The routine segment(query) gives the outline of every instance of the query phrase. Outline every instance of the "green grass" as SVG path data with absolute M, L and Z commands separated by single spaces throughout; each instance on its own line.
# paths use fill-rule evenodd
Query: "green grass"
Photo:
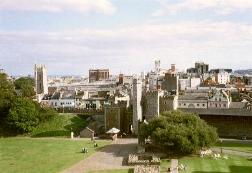
M 220 159 L 216 160 L 212 158 L 208 157 L 209 158 L 201 158 L 197 156 L 193 157 L 184 157 L 180 159 L 179 158 L 179 163 L 183 163 L 182 164 L 187 166 L 187 167 L 186 171 L 180 171 L 180 173 L 251 173 L 252 171 L 252 161 L 247 160 L 247 158 L 234 156 L 229 156 L 228 160 L 223 159 Z M 167 170 L 170 165 L 170 163 L 166 161 L 164 162 L 162 159 L 161 168 L 161 172 L 163 172 L 167 171 Z
M 169 159 L 162 159 L 160 166 L 160 172 L 163 173 L 167 173 L 168 168 L 168 166 L 169 168 L 171 163 Z
M 224 143 L 220 144 L 222 143 L 216 143 L 218 144 L 215 146 L 220 147 L 222 146 L 224 149 L 236 150 L 237 151 L 242 151 L 252 153 L 252 144 L 246 143 L 242 143 L 228 142 L 229 143 L 225 142 Z
M 31 133 L 31 136 L 34 137 L 50 137 L 54 136 L 68 137 L 70 136 L 70 132 L 72 131 L 76 134 L 78 134 L 87 124 L 86 120 L 76 115 L 72 114 L 59 114 L 59 115 L 46 122 L 42 123 L 35 128 Z
M 54 138 L 50 139 L 32 138 L 0 138 L 0 172 L 11 173 L 31 173 L 35 172 L 40 173 L 55 173 L 65 169 L 76 163 L 82 159 L 87 157 L 96 151 L 93 146 L 93 143 L 88 139 L 75 140 L 67 139 L 62 139 Z M 110 143 L 109 141 L 97 140 L 99 148 L 98 149 Z M 88 148 L 89 152 L 86 154 L 81 153 L 81 149 L 84 147 Z
M 134 170 L 132 169 L 116 169 L 115 170 L 111 170 L 97 171 L 93 171 L 87 173 L 134 173 Z

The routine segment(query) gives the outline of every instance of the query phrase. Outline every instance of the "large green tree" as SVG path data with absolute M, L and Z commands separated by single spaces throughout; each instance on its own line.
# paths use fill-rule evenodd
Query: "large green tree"
M 202 148 L 207 147 L 214 145 L 218 138 L 217 134 L 216 129 L 208 125 L 204 120 L 200 119 L 198 115 L 186 113 L 179 111 L 173 111 L 171 112 L 167 112 L 163 113 L 160 117 L 153 119 L 147 124 L 143 123 L 140 127 L 140 139 L 144 139 L 150 137 L 153 143 L 157 145 L 161 145 L 165 147 L 171 147 L 177 151 L 184 153 L 192 153 Z
M 28 132 L 32 131 L 34 127 L 36 127 L 39 123 L 39 112 L 36 105 L 31 99 L 22 97 L 19 97 L 14 100 L 9 111 L 9 113 L 7 116 L 7 123 L 14 129 L 19 133 Z
M 14 85 L 15 83 L 15 89 L 19 91 L 20 91 L 21 96 L 26 97 L 31 97 L 35 95 L 34 86 L 34 79 L 33 79 L 29 77 L 22 77 L 20 78 L 16 80 L 15 79 Z
M 7 75 L 3 73 L 0 73 L 0 121 L 3 122 L 3 120 L 6 116 L 8 113 L 12 102 L 15 97 L 15 92 L 14 87 L 12 81 L 8 79 Z

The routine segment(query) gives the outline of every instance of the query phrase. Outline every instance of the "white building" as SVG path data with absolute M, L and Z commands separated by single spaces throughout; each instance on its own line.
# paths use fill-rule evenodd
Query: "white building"
M 227 72 L 223 70 L 219 71 L 221 72 L 215 74 L 215 82 L 219 84 L 228 84 L 230 81 L 230 73 Z
M 49 101 L 48 101 L 50 106 L 54 107 L 55 108 L 75 108 L 75 91 L 66 91 L 64 92 L 55 92 Z
M 179 89 L 183 91 L 187 89 L 188 88 L 198 88 L 196 87 L 200 86 L 201 82 L 201 79 L 199 78 L 189 78 L 185 79 L 179 79 Z
M 198 88 L 196 87 L 200 86 L 201 82 L 201 79 L 199 78 L 190 78 L 190 87 L 193 88 Z

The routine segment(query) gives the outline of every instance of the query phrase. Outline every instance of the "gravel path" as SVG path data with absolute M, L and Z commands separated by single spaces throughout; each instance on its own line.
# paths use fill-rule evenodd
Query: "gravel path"
M 84 160 L 81 161 L 75 165 L 62 172 L 63 173 L 86 173 L 90 171 L 96 170 L 115 169 L 122 169 L 131 168 L 123 165 L 125 159 L 128 155 L 129 154 L 137 151 L 137 139 L 130 139 L 124 138 L 126 139 L 119 139 L 115 141 L 110 145 L 95 153 L 89 157 Z
M 226 149 L 222 148 L 222 153 L 227 154 L 239 156 L 248 157 L 252 157 L 252 153 L 240 151 L 238 151 L 230 149 Z M 221 153 L 221 148 L 220 147 L 216 148 L 217 147 L 211 149 L 216 152 Z

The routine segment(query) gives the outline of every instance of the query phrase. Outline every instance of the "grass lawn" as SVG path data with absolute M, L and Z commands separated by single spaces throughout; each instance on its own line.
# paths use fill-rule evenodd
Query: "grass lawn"
M 88 173 L 134 173 L 134 170 L 132 169 L 119 169 L 117 170 L 111 170 L 97 171 L 92 171 Z
M 11 173 L 31 173 L 35 172 L 42 173 L 49 173 L 58 172 L 67 168 L 95 152 L 95 150 L 93 147 L 93 143 L 88 139 L 73 140 L 69 139 L 62 139 L 54 138 L 50 139 L 46 138 L 45 139 L 37 138 L 0 138 L 0 172 Z M 97 140 L 98 146 L 100 148 L 110 143 L 110 141 Z M 84 147 L 88 148 L 88 154 L 84 155 L 80 150 Z
M 74 114 L 59 114 L 59 115 L 48 121 L 40 124 L 32 131 L 31 136 L 34 137 L 50 137 L 54 136 L 54 137 L 58 136 L 63 137 L 69 137 L 70 135 L 71 130 L 76 134 L 78 134 L 80 131 L 81 130 L 86 127 L 87 123 L 85 119 L 81 118 L 78 116 Z
M 212 158 L 201 158 L 197 156 L 193 157 L 194 156 L 190 157 L 184 157 L 180 159 L 179 158 L 179 163 L 183 163 L 182 164 L 187 166 L 187 170 L 185 171 L 180 171 L 180 173 L 252 173 L 252 161 L 247 160 L 247 158 L 234 156 L 229 156 L 229 159 L 225 160 L 226 159 L 220 159 L 216 160 Z M 167 171 L 168 167 L 170 164 L 169 162 L 165 161 L 162 160 L 161 167 L 161 172 L 163 172 Z
M 242 151 L 252 153 L 252 144 L 246 143 L 242 143 L 228 142 L 224 142 L 222 144 L 220 143 L 216 143 L 218 144 L 215 146 L 220 147 L 222 146 L 224 149 L 229 149 L 238 151 Z

